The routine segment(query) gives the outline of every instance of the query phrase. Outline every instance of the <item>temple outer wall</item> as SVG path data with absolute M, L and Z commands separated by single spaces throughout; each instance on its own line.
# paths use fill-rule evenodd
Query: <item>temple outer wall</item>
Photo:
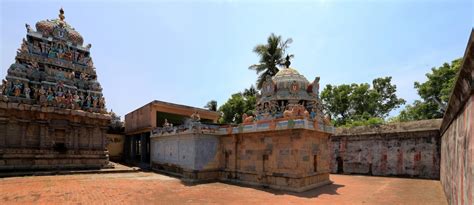
M 328 146 L 330 134 L 318 131 L 302 129 L 289 129 L 285 130 L 234 134 L 222 136 L 221 141 L 223 150 L 221 159 L 222 171 L 220 176 L 220 180 L 252 185 L 265 186 L 276 189 L 298 192 L 302 192 L 313 188 L 332 183 L 329 179 L 329 153 Z
M 219 136 L 214 135 L 191 133 L 184 133 L 175 135 L 167 136 L 152 137 L 150 146 L 151 152 L 151 165 L 152 169 L 177 174 L 190 181 L 215 180 L 218 176 L 220 147 Z
M 439 128 L 442 120 L 428 120 L 399 123 L 377 126 L 363 126 L 351 128 L 338 128 L 335 135 L 331 137 L 331 173 L 360 174 L 364 174 L 378 176 L 393 176 L 412 177 L 432 179 L 439 179 L 440 165 L 440 147 Z
M 445 113 L 441 127 L 441 167 L 440 180 L 449 203 L 450 204 L 470 205 L 474 204 L 474 110 L 474 30 L 473 28 L 460 70 Z
M 181 176 L 184 181 L 196 182 L 217 180 L 250 185 L 268 187 L 281 190 L 300 192 L 324 185 L 332 183 L 329 178 L 329 151 L 328 147 L 330 133 L 312 129 L 300 128 L 285 129 L 285 127 L 264 131 L 256 131 L 257 124 L 250 124 L 237 127 L 222 127 L 215 130 L 204 129 L 189 130 L 182 132 L 158 132 L 151 137 L 151 161 L 152 169 L 158 171 Z M 300 120 L 294 126 L 301 126 L 308 124 Z M 330 128 L 321 127 L 325 130 Z
M 106 135 L 107 127 L 110 123 L 110 116 L 103 114 L 72 110 L 60 109 L 52 107 L 42 107 L 34 105 L 0 102 L 0 171 L 40 170 L 55 169 L 83 169 L 102 168 L 108 164 L 108 154 L 106 148 Z

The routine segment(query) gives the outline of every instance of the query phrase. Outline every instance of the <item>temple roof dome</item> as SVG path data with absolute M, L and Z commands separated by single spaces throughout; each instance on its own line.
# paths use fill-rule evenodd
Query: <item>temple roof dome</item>
M 64 40 L 72 42 L 74 44 L 81 45 L 82 47 L 83 42 L 83 38 L 80 33 L 75 30 L 74 28 L 64 21 L 64 12 L 61 8 L 60 12 L 61 12 L 58 19 L 50 20 L 43 20 L 36 23 L 36 30 L 41 33 L 44 37 L 50 37 L 63 38 Z M 59 34 L 59 32 L 55 32 L 55 30 L 63 30 L 67 33 L 65 34 Z
M 299 84 L 299 88 L 304 89 L 306 89 L 309 84 L 309 81 L 295 69 L 290 67 L 286 68 L 284 68 L 279 71 L 272 79 L 275 84 L 276 85 L 278 90 L 281 88 L 287 88 L 289 87 L 291 83 L 295 83 Z

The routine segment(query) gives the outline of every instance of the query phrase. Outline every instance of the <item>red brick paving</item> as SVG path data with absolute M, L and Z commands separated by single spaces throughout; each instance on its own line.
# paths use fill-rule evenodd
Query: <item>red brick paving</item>
M 262 204 L 427 204 L 434 205 L 447 203 L 439 181 L 431 180 L 408 179 L 364 176 L 331 175 L 334 184 L 319 188 L 303 193 L 294 193 L 239 186 L 222 183 L 212 183 L 189 186 L 182 183 L 177 179 L 154 173 L 137 172 L 137 173 L 95 174 L 52 176 L 40 176 L 5 178 L 0 179 L 0 204 L 115 204 Z

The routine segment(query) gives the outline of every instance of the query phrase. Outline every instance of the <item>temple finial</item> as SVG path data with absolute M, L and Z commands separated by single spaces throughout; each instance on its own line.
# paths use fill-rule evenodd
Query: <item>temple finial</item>
M 291 64 L 290 60 L 290 56 L 288 55 L 287 54 L 285 63 L 286 69 L 287 67 L 288 69 Z
M 60 12 L 59 17 L 61 21 L 64 21 L 65 17 L 64 15 L 64 11 L 62 7 L 61 8 L 59 11 Z

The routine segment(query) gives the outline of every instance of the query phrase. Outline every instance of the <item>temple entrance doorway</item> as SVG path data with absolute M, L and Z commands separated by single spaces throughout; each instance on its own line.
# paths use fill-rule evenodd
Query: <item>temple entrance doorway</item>
M 336 159 L 337 163 L 337 173 L 339 174 L 343 173 L 343 161 L 341 157 L 337 157 Z

